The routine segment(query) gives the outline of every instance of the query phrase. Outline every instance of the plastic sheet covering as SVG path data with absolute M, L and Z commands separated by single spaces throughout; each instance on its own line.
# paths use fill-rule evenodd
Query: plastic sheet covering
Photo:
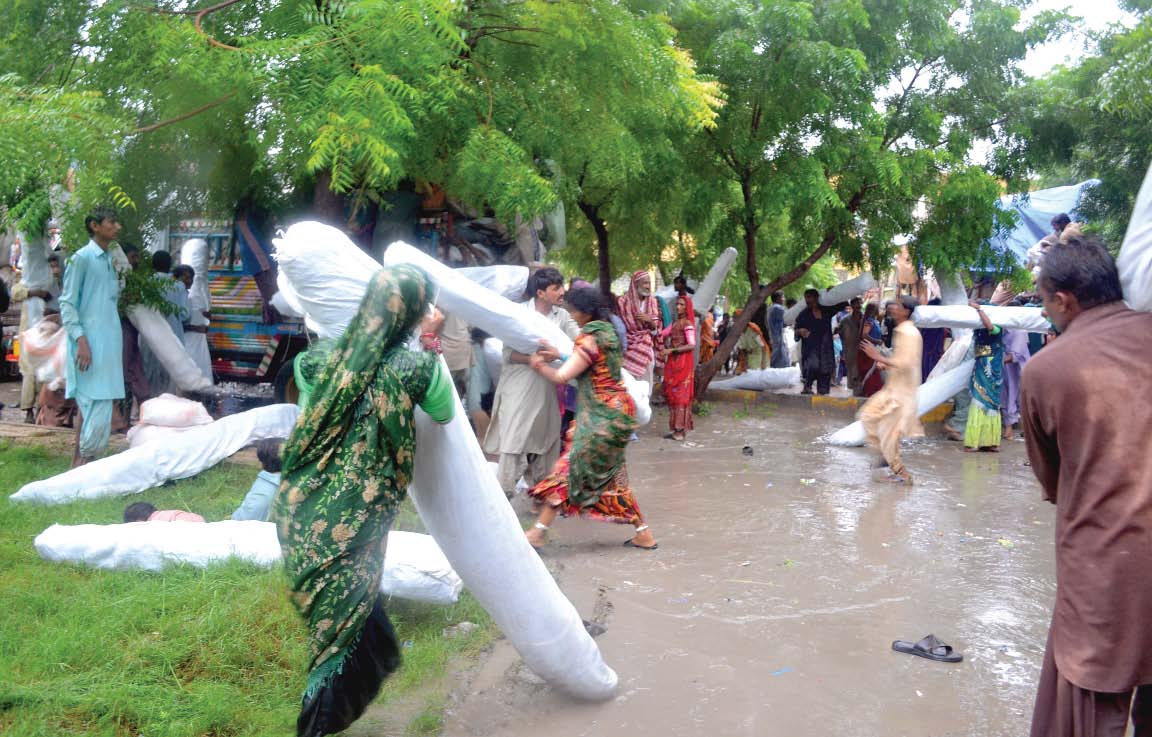
M 511 265 L 495 265 L 482 267 L 465 267 L 454 270 L 469 280 L 487 288 L 507 299 L 514 301 L 521 301 L 526 298 L 525 293 L 529 271 L 527 267 Z
M 984 327 L 976 310 L 968 306 L 940 305 L 942 306 L 920 306 L 914 311 L 913 318 L 918 328 L 953 328 L 976 329 Z M 1007 307 L 983 306 L 982 310 L 986 313 L 992 323 L 1006 330 L 1021 330 L 1030 332 L 1047 333 L 1051 327 L 1039 307 Z
M 66 344 L 66 331 L 54 321 L 46 322 L 42 321 L 21 334 L 21 350 L 34 369 L 37 380 L 44 383 L 63 382 L 65 378 Z
M 138 423 L 129 429 L 126 436 L 130 447 L 134 448 L 141 445 L 154 442 L 179 442 L 173 437 L 199 426 L 179 427 L 170 427 Z
M 418 409 L 416 413 L 416 460 L 410 494 L 425 524 L 469 589 L 513 644 L 529 668 L 547 682 L 581 699 L 604 700 L 615 694 L 617 674 L 605 664 L 597 646 L 585 630 L 578 613 L 559 588 L 538 555 L 526 541 L 520 522 L 504 495 L 478 445 L 458 399 L 453 421 L 441 426 Z
M 774 368 L 750 370 L 743 374 L 726 379 L 710 382 L 710 389 L 731 390 L 749 390 L 762 391 L 787 388 L 800 382 L 801 376 L 800 368 L 796 366 L 785 368 Z
M 954 273 L 947 275 L 941 275 L 938 279 L 941 295 L 941 301 L 943 305 L 968 305 L 968 296 L 967 291 L 959 274 Z
M 281 237 L 272 239 L 276 249 L 274 256 L 279 266 L 277 284 L 288 304 L 305 316 L 305 325 L 323 339 L 341 335 L 355 315 L 369 282 L 381 266 L 337 228 L 312 221 L 305 221 L 291 226 Z
M 395 242 L 385 252 L 386 265 L 412 264 L 421 267 L 436 284 L 438 289 L 437 303 L 444 311 L 454 315 L 502 340 L 505 345 L 521 353 L 529 354 L 535 352 L 541 341 L 547 341 L 565 355 L 570 354 L 574 343 L 554 324 L 542 315 L 520 304 L 510 301 L 471 281 L 415 248 L 402 242 Z M 623 384 L 637 405 L 636 419 L 642 426 L 651 420 L 649 398 L 651 387 L 647 382 L 637 381 L 627 371 L 622 371 Z
M 193 326 L 207 328 L 211 321 L 202 313 L 210 311 L 211 302 L 208 283 L 209 275 L 209 258 L 207 242 L 203 239 L 196 238 L 186 241 L 181 250 L 181 263 L 190 266 L 194 269 L 193 283 L 189 291 L 189 324 Z M 206 333 L 186 331 L 183 337 L 186 351 L 206 379 L 212 382 L 212 363 Z
M 269 301 L 270 305 L 278 311 L 283 316 L 301 318 L 305 316 L 300 308 L 289 303 L 285 296 L 284 292 L 277 291 Z
M 876 286 L 877 282 L 869 272 L 860 275 L 835 286 L 820 291 L 819 301 L 821 305 L 831 307 L 848 301 L 863 294 Z M 785 323 L 789 325 L 794 324 L 796 319 L 806 306 L 802 299 L 795 305 L 786 311 L 784 317 Z
M 52 525 L 35 538 L 34 545 L 39 555 L 46 561 L 79 564 L 109 570 L 134 570 L 159 571 L 172 564 L 185 564 L 200 568 L 234 558 L 265 567 L 277 566 L 281 560 L 281 550 L 275 525 L 267 521 L 228 521 L 207 523 L 173 522 L 143 522 L 103 525 Z M 412 532 L 392 531 L 389 535 L 380 591 L 387 595 L 437 604 L 452 604 L 458 600 L 463 584 L 431 536 Z
M 170 480 L 191 477 L 219 463 L 241 449 L 260 440 L 271 438 L 287 438 L 295 424 L 299 411 L 295 404 L 275 404 L 228 416 L 209 424 L 190 429 L 182 434 L 179 443 L 149 443 L 100 459 L 50 478 L 27 484 L 10 497 L 13 501 L 27 501 L 48 504 L 59 504 L 81 499 L 92 499 L 140 493 Z
M 1152 313 L 1152 168 L 1150 168 L 1141 187 L 1117 262 L 1118 269 L 1126 301 L 1132 309 Z
M 154 309 L 135 304 L 127 309 L 127 317 L 137 329 L 145 342 L 180 390 L 189 392 L 206 391 L 213 387 L 212 379 L 207 378 L 189 355 L 181 338 L 175 335 L 164 317 Z
M 694 307 L 699 311 L 704 311 L 710 308 L 715 302 L 722 286 L 732 266 L 735 262 L 737 255 L 736 249 L 729 247 L 723 251 L 700 284 L 693 296 Z
M 917 393 L 918 412 L 922 416 L 948 400 L 968 385 L 975 363 L 971 359 L 956 367 L 922 384 Z M 830 444 L 840 446 L 863 446 L 866 442 L 866 434 L 862 424 L 858 421 L 837 431 L 825 439 Z
M 503 343 L 499 338 L 489 337 L 484 340 L 483 345 L 483 352 L 486 366 L 494 388 L 499 383 L 503 362 Z
M 948 349 L 944 352 L 929 376 L 923 377 L 925 381 L 938 377 L 958 366 L 972 358 L 968 354 L 972 345 L 972 331 L 964 330 L 962 335 L 954 338 Z

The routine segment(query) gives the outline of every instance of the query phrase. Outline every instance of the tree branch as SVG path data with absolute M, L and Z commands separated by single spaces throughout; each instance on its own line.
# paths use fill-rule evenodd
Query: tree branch
M 226 50 L 241 51 L 239 47 L 231 46 L 218 41 L 208 34 L 202 29 L 202 25 L 203 18 L 210 14 L 241 2 L 243 0 L 226 0 L 216 5 L 205 8 L 197 12 L 195 17 L 194 24 L 195 30 L 207 40 L 209 44 Z
M 134 134 L 151 132 L 170 125 L 181 122 L 222 104 L 236 95 L 237 91 L 234 91 L 179 116 L 142 127 L 136 128 L 130 133 Z

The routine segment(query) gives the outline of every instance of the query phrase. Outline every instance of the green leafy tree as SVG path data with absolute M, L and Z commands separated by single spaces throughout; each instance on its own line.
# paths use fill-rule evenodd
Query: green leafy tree
M 935 0 L 921 1 L 839 0 L 819 2 L 697 0 L 681 3 L 672 17 L 702 70 L 723 83 L 727 100 L 715 128 L 698 137 L 695 157 L 704 172 L 695 197 L 711 205 L 700 213 L 700 240 L 742 245 L 749 299 L 717 356 L 697 372 L 698 389 L 704 389 L 750 320 L 771 293 L 796 281 L 828 254 L 846 265 L 885 270 L 894 253 L 893 236 L 911 234 L 914 257 L 925 266 L 946 270 L 961 265 L 1008 271 L 1011 257 L 993 250 L 989 239 L 997 224 L 998 177 L 1019 184 L 1021 172 L 970 159 L 974 141 L 999 137 L 1003 106 L 1020 78 L 1017 65 L 1031 45 L 1046 38 L 1060 18 L 1048 13 L 1021 29 L 1019 3 L 1002 0 Z M 912 215 L 920 203 L 927 205 L 927 217 L 919 221 Z

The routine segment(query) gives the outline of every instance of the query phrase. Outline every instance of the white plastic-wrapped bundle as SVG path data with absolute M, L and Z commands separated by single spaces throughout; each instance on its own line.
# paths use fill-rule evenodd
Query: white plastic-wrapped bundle
M 465 267 L 454 270 L 470 280 L 493 291 L 507 299 L 514 301 L 523 300 L 528 278 L 529 271 L 527 267 L 511 265 L 495 265 L 482 267 Z
M 165 393 L 142 403 L 140 407 L 140 422 L 147 425 L 181 428 L 212 423 L 213 419 L 204 406 L 198 402 Z
M 1150 167 L 1139 193 L 1117 261 L 1117 266 L 1126 301 L 1131 308 L 1139 311 L 1152 312 L 1152 167 Z
M 574 343 L 557 326 L 536 311 L 506 299 L 471 281 L 417 249 L 402 242 L 390 244 L 385 253 L 385 265 L 413 264 L 423 269 L 438 287 L 437 303 L 444 311 L 458 316 L 470 324 L 502 340 L 505 345 L 521 353 L 529 354 L 535 352 L 542 341 L 546 341 L 564 354 L 570 354 Z M 646 382 L 636 381 L 627 371 L 622 371 L 623 384 L 637 405 L 636 419 L 642 426 L 651 420 L 651 410 L 649 404 L 650 385 Z
M 214 466 L 246 446 L 263 439 L 288 437 L 300 412 L 295 404 L 275 404 L 225 417 L 210 424 L 191 428 L 182 434 L 178 443 L 149 443 L 100 459 L 50 478 L 27 484 L 10 497 L 13 501 L 27 501 L 48 504 L 59 504 L 81 499 L 93 499 L 138 493 L 160 485 L 170 480 L 190 477 Z
M 130 447 L 134 448 L 148 443 L 161 442 L 180 442 L 176 437 L 183 433 L 200 426 L 195 425 L 184 427 L 171 427 L 138 423 L 129 429 L 126 436 Z
M 483 351 L 485 362 L 493 387 L 497 386 L 501 375 L 501 371 L 503 363 L 503 343 L 499 338 L 489 337 L 484 340 L 483 345 Z
M 180 390 L 193 392 L 210 390 L 213 385 L 210 378 L 206 378 L 197 365 L 189 355 L 181 338 L 175 335 L 164 316 L 154 309 L 135 304 L 127 309 L 128 319 L 137 329 L 145 342 Z
M 931 379 L 920 386 L 917 393 L 918 414 L 924 415 L 948 400 L 968 385 L 975 361 L 969 360 L 937 377 Z M 862 424 L 858 421 L 837 431 L 825 439 L 830 444 L 840 446 L 863 446 L 866 442 L 866 434 Z
M 801 377 L 799 367 L 792 366 L 787 368 L 774 368 L 750 370 L 745 373 L 727 379 L 711 382 L 710 388 L 724 390 L 743 390 L 766 391 L 785 388 L 799 383 Z
M 354 317 L 371 279 L 381 266 L 337 228 L 313 221 L 306 221 L 292 225 L 280 238 L 272 239 L 276 249 L 274 256 L 279 266 L 277 284 L 286 301 L 296 311 L 304 314 L 307 327 L 322 338 L 331 338 L 341 334 Z
M 941 301 L 943 305 L 968 305 L 968 295 L 961 278 L 957 272 L 951 274 L 942 275 L 938 278 L 941 294 Z
M 729 247 L 722 252 L 696 290 L 693 300 L 695 310 L 702 312 L 708 310 L 715 302 L 722 286 L 737 256 L 737 249 Z
M 611 698 L 616 688 L 617 676 L 604 662 L 599 649 L 584 628 L 580 616 L 561 591 L 541 560 L 526 540 L 518 518 L 503 493 L 479 447 L 458 399 L 454 420 L 442 426 L 420 411 L 416 413 L 416 459 L 410 494 L 429 532 L 436 538 L 448 560 L 521 655 L 527 667 L 548 682 L 577 697 L 596 700 Z
M 53 279 L 48 259 L 52 252 L 47 237 L 29 237 L 20 233 L 22 247 L 18 266 L 21 270 L 21 283 L 30 290 L 48 290 L 52 285 Z M 26 325 L 30 328 L 35 327 L 43 318 L 45 306 L 44 300 L 38 297 L 28 297 L 23 305 L 27 320 Z
M 929 375 L 924 378 L 925 382 L 942 375 L 972 358 L 967 354 L 971 348 L 973 337 L 972 331 L 967 330 L 959 331 L 963 334 L 954 338 L 950 346 L 943 354 Z
M 865 273 L 834 286 L 820 291 L 819 298 L 819 304 L 831 307 L 849 301 L 853 298 L 861 295 L 876 286 L 877 282 L 871 274 Z M 785 312 L 784 319 L 786 324 L 790 325 L 794 324 L 796 319 L 806 306 L 802 300 Z
M 66 331 L 55 321 L 46 321 L 42 320 L 21 334 L 21 349 L 34 369 L 37 380 L 46 383 L 65 381 L 66 346 Z
M 304 313 L 302 308 L 297 305 L 291 304 L 286 297 L 285 293 L 281 291 L 277 291 L 269 301 L 269 304 L 279 312 L 282 316 L 289 317 L 304 318 Z
M 912 318 L 919 328 L 953 328 L 976 329 L 984 326 L 976 310 L 968 306 L 950 305 L 931 306 L 923 305 L 916 308 Z M 992 323 L 1006 330 L 1019 330 L 1031 332 L 1047 333 L 1050 328 L 1048 321 L 1043 317 L 1041 307 L 1011 307 L 983 306 L 982 308 Z
M 78 564 L 109 570 L 134 570 L 159 571 L 172 564 L 185 564 L 200 568 L 231 559 L 240 559 L 266 568 L 279 564 L 282 554 L 275 525 L 271 522 L 226 520 L 211 523 L 169 522 L 142 522 L 102 525 L 52 525 L 35 538 L 34 545 L 39 555 L 46 561 Z M 393 530 L 389 534 L 380 591 L 386 595 L 437 604 L 452 604 L 458 600 L 462 582 L 430 535 Z
M 194 271 L 193 283 L 189 291 L 189 324 L 198 330 L 186 330 L 183 336 L 186 351 L 207 381 L 212 382 L 212 367 L 206 332 L 199 332 L 199 329 L 207 329 L 211 321 L 203 313 L 210 312 L 209 271 L 208 243 L 203 239 L 189 239 L 181 249 L 181 263 L 192 267 Z

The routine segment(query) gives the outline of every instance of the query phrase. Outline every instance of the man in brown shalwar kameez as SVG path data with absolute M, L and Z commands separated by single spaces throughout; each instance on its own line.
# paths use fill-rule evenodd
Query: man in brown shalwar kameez
M 887 305 L 887 314 L 895 324 L 892 351 L 888 356 L 870 342 L 862 342 L 859 349 L 874 360 L 878 367 L 887 371 L 885 386 L 866 401 L 857 415 L 864 427 L 870 444 L 879 451 L 894 480 L 908 484 L 912 484 L 912 476 L 903 465 L 900 452 L 900 441 L 906 437 L 920 437 L 925 434 L 919 419 L 917 394 L 921 381 L 923 340 L 910 318 L 918 303 L 915 298 L 905 295 Z
M 1044 498 L 1056 505 L 1056 599 L 1032 722 L 1031 737 L 1124 737 L 1130 713 L 1137 737 L 1152 735 L 1152 451 L 1152 412 L 1149 405 L 1152 369 L 1152 314 L 1130 311 L 1123 302 L 1120 282 L 1113 259 L 1099 243 L 1078 239 L 1076 243 L 1049 247 L 1036 282 L 1048 317 L 1062 335 L 1033 357 L 1023 371 L 1021 401 L 1022 425 L 1034 473 L 1042 485 Z
M 841 338 L 842 350 L 842 359 L 845 369 L 848 389 L 855 392 L 860 382 L 858 356 L 863 324 L 863 315 L 861 307 L 861 300 L 858 296 L 850 301 L 850 313 L 839 322 L 837 330 Z

